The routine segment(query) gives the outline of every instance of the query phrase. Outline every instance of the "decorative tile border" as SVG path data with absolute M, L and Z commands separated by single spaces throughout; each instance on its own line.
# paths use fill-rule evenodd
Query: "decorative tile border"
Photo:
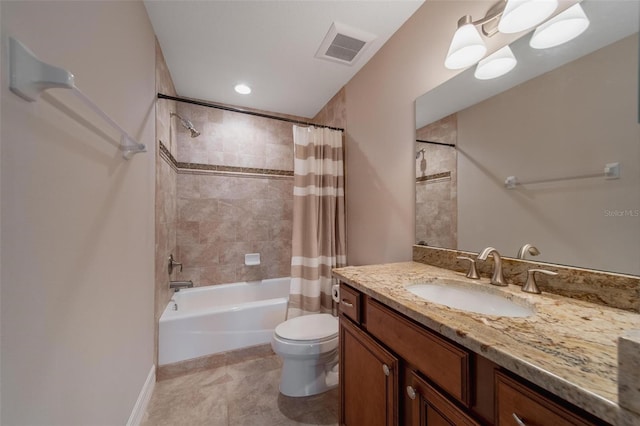
M 179 173 L 206 172 L 218 172 L 226 174 L 249 175 L 254 175 L 274 177 L 293 177 L 294 173 L 293 171 L 285 170 L 280 170 L 260 168 L 239 167 L 233 166 L 215 165 L 196 163 L 185 163 L 177 161 L 161 141 L 159 141 L 159 145 L 161 156 L 173 166 L 177 169 Z
M 622 274 L 540 262 L 503 257 L 502 261 L 504 277 L 508 283 L 522 285 L 526 280 L 527 270 L 533 268 L 549 269 L 558 272 L 557 276 L 538 275 L 538 284 L 541 290 L 576 299 L 634 312 L 640 312 L 640 276 Z M 460 272 L 466 272 L 468 268 L 468 262 L 458 261 L 457 256 L 475 257 L 477 253 L 451 249 L 413 245 L 413 261 Z M 476 263 L 478 273 L 485 277 L 490 277 L 493 269 L 493 261 Z
M 169 150 L 162 142 L 163 141 L 159 140 L 159 153 L 161 157 L 162 158 L 166 161 L 167 161 L 169 165 L 173 166 L 173 168 L 177 169 L 178 167 L 178 163 Z
M 448 171 L 447 172 L 443 172 L 429 175 L 423 176 L 416 178 L 416 182 L 424 182 L 436 180 L 440 180 L 446 178 L 451 178 L 451 173 L 452 172 Z

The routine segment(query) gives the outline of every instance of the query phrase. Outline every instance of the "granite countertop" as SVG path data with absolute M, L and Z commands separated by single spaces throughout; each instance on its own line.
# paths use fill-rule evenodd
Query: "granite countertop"
M 470 280 L 461 273 L 416 262 L 386 264 L 333 269 L 334 276 L 364 293 L 437 332 L 604 420 L 613 424 L 640 424 L 640 416 L 620 408 L 618 398 L 618 338 L 627 331 L 640 328 L 640 314 L 573 299 L 549 293 L 531 294 L 522 292 L 519 286 L 498 287 L 489 284 L 488 279 Z M 407 285 L 440 280 L 453 279 L 494 291 L 506 292 L 508 297 L 534 308 L 535 315 L 521 318 L 492 316 L 458 310 L 424 300 L 406 290 Z

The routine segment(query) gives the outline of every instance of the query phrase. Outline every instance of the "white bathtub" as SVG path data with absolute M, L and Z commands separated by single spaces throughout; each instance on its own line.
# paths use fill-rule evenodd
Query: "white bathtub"
M 159 320 L 159 365 L 168 364 L 221 352 L 269 343 L 276 326 L 285 320 L 290 284 L 290 277 L 270 279 L 254 282 L 244 282 L 183 289 L 173 295 L 178 310 L 174 310 L 174 302 L 169 303 Z

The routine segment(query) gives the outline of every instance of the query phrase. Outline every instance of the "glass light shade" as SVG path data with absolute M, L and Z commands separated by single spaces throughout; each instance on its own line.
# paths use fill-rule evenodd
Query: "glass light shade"
M 449 69 L 462 69 L 477 63 L 486 53 L 486 46 L 476 27 L 469 22 L 458 27 L 453 37 L 445 62 L 445 67 Z
M 479 62 L 476 68 L 474 75 L 477 79 L 486 80 L 499 77 L 511 71 L 516 65 L 517 61 L 509 46 L 505 46 Z
M 576 4 L 546 22 L 536 29 L 530 41 L 530 47 L 537 49 L 543 49 L 557 46 L 567 42 L 577 37 L 588 28 L 590 22 L 580 4 Z
M 503 33 L 517 33 L 533 27 L 548 18 L 556 9 L 558 5 L 558 0 L 507 0 L 506 6 L 498 25 L 498 30 Z

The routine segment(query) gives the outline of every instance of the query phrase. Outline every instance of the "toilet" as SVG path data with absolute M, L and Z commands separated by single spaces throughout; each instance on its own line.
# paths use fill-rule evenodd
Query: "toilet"
M 313 314 L 290 319 L 280 324 L 275 328 L 271 343 L 272 348 L 283 360 L 282 374 L 279 389 L 282 394 L 291 397 L 302 397 L 318 394 L 334 388 L 338 385 L 338 319 L 329 314 Z

